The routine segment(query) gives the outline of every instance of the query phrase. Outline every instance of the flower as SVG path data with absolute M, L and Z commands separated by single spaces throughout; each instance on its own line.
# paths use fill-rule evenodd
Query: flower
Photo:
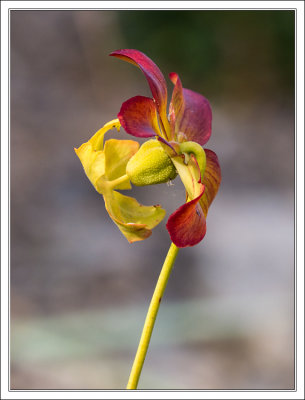
M 210 104 L 205 97 L 188 89 L 183 88 L 179 77 L 175 72 L 169 75 L 174 87 L 169 107 L 169 116 L 167 116 L 167 86 L 163 74 L 150 58 L 138 50 L 125 49 L 114 51 L 110 55 L 124 60 L 140 68 L 145 76 L 150 87 L 153 98 L 141 96 L 136 96 L 124 102 L 118 114 L 118 119 L 127 133 L 136 137 L 143 138 L 156 137 L 149 142 L 159 143 L 159 150 L 168 156 L 170 161 L 163 159 L 169 170 L 169 172 L 160 182 L 174 175 L 171 164 L 175 167 L 186 189 L 186 203 L 180 207 L 170 216 L 166 225 L 173 243 L 178 247 L 184 247 L 196 245 L 202 240 L 206 232 L 206 218 L 209 207 L 216 195 L 221 181 L 221 171 L 217 156 L 213 151 L 201 148 L 210 139 L 212 115 Z M 126 164 L 127 174 L 131 182 L 137 185 L 160 183 L 155 177 L 162 168 L 157 157 L 148 158 L 144 143 L 140 149 Z M 146 181 L 137 179 L 142 169 L 142 175 L 146 177 Z M 147 150 L 152 151 L 157 145 L 151 144 Z M 133 162 L 137 167 L 136 171 L 132 167 Z
M 138 203 L 136 199 L 121 194 L 116 190 L 122 190 L 131 189 L 130 179 L 126 174 L 126 165 L 133 155 L 135 155 L 139 148 L 139 143 L 131 140 L 122 140 L 110 139 L 106 141 L 104 146 L 104 136 L 107 131 L 113 128 L 120 129 L 120 123 L 117 119 L 107 123 L 87 142 L 83 144 L 75 151 L 83 166 L 86 174 L 94 187 L 103 197 L 105 202 L 105 206 L 111 218 L 130 243 L 145 239 L 151 235 L 151 230 L 165 217 L 165 211 L 159 205 L 151 206 L 144 206 Z

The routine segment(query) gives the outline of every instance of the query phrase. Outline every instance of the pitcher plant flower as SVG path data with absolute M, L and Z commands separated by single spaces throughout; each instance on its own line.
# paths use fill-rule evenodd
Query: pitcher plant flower
M 125 131 L 132 136 L 144 138 L 155 137 L 171 160 L 185 187 L 187 194 L 187 202 L 175 211 L 168 219 L 167 228 L 174 244 L 178 247 L 194 246 L 202 240 L 206 232 L 206 218 L 208 209 L 216 194 L 221 180 L 221 175 L 218 159 L 215 153 L 210 150 L 201 148 L 207 143 L 211 135 L 212 112 L 208 100 L 203 96 L 188 89 L 183 88 L 178 74 L 172 72 L 169 76 L 174 86 L 169 108 L 169 118 L 167 114 L 167 86 L 163 75 L 157 66 L 144 54 L 136 50 L 120 50 L 109 54 L 139 67 L 145 75 L 151 90 L 153 98 L 141 96 L 136 96 L 124 102 L 121 107 L 118 118 Z M 141 168 L 144 174 L 151 170 L 153 165 L 147 161 L 146 152 L 141 150 L 133 157 L 142 160 Z M 131 182 L 137 185 L 153 184 L 150 180 L 138 182 L 133 175 L 132 164 L 132 158 L 127 166 Z M 156 163 L 153 168 L 158 168 L 158 159 L 154 158 Z
M 126 49 L 112 52 L 110 55 L 128 62 L 138 67 L 146 78 L 152 94 L 152 98 L 138 95 L 127 100 L 122 105 L 116 119 L 106 124 L 88 141 L 75 150 L 89 179 L 98 193 L 102 195 L 109 215 L 130 243 L 150 237 L 153 228 L 161 222 L 165 215 L 165 211 L 159 205 L 143 206 L 134 198 L 123 195 L 118 191 L 131 189 L 131 184 L 138 186 L 154 185 L 174 180 L 179 175 L 186 191 L 186 201 L 173 213 L 169 216 L 166 226 L 172 242 L 153 295 L 128 383 L 127 389 L 136 389 L 162 296 L 179 249 L 198 244 L 206 235 L 206 219 L 209 208 L 217 193 L 221 180 L 221 171 L 217 156 L 213 151 L 203 147 L 211 137 L 212 113 L 209 101 L 203 96 L 191 90 L 183 88 L 178 73 L 170 73 L 169 77 L 174 87 L 167 111 L 168 95 L 166 81 L 161 71 L 151 59 L 138 50 Z M 109 139 L 104 143 L 104 135 L 109 130 L 116 127 L 119 131 L 121 125 L 128 134 L 138 138 L 149 138 L 140 146 L 135 140 L 125 140 Z

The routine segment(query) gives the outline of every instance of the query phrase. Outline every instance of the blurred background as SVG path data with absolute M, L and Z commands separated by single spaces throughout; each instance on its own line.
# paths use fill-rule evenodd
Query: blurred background
M 166 220 L 158 226 L 148 240 L 130 245 L 109 218 L 102 199 L 91 186 L 73 149 L 89 139 L 103 124 L 116 117 L 122 102 L 135 95 L 151 95 L 141 71 L 131 65 L 108 56 L 111 51 L 122 48 L 136 48 L 151 57 L 167 77 L 170 72 L 178 72 L 184 86 L 201 93 L 209 99 L 213 110 L 213 133 L 207 147 L 217 152 L 222 168 L 223 180 L 218 195 L 209 212 L 206 237 L 198 246 L 181 250 L 166 289 L 138 389 L 294 389 L 294 11 L 23 11 L 15 10 L 10 13 L 11 61 L 11 362 L 11 389 L 124 389 L 127 381 L 151 296 L 170 242 L 165 226 Z M 145 205 L 161 203 L 169 215 L 184 202 L 184 189 L 176 179 L 173 186 L 164 185 L 133 189 L 132 195 Z M 127 138 L 123 130 L 119 133 L 112 131 L 108 137 Z

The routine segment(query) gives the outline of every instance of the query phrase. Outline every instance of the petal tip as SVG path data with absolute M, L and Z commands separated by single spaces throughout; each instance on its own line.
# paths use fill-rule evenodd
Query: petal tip
M 174 72 L 170 72 L 172 73 L 169 73 L 169 77 L 172 83 L 175 85 L 178 79 L 178 74 Z
M 177 209 L 169 218 L 166 225 L 169 234 L 172 241 L 176 246 L 181 248 L 186 247 L 190 247 L 195 245 L 199 243 L 204 237 L 206 233 L 206 221 L 205 216 L 199 204 L 198 203 L 204 192 L 204 188 L 198 197 L 184 204 Z
M 113 51 L 110 53 L 109 52 L 109 56 L 116 56 L 121 54 L 121 53 L 126 51 L 126 49 L 120 49 Z

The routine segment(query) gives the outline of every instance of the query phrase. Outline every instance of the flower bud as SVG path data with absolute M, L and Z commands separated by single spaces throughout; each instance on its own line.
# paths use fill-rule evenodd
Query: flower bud
M 129 161 L 126 168 L 126 172 L 133 184 L 137 186 L 153 185 L 154 184 L 164 183 L 174 179 L 177 175 L 176 169 L 170 158 L 158 140 L 153 139 L 146 142 L 142 145 L 138 151 Z

